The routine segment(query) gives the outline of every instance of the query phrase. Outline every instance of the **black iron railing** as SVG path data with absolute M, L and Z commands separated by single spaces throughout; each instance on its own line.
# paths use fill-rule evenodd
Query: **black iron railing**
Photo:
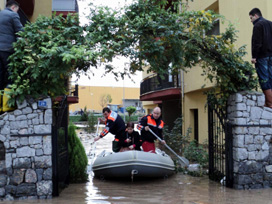
M 232 130 L 232 124 L 227 121 L 226 112 L 219 108 L 208 104 L 208 117 L 209 125 L 208 129 L 209 135 L 209 178 L 212 180 L 219 181 L 223 179 L 227 187 L 233 187 L 233 156 L 232 151 L 233 147 Z
M 141 82 L 140 89 L 140 94 L 142 95 L 151 92 L 165 89 L 174 88 L 179 88 L 180 86 L 180 75 L 176 74 L 177 75 L 166 75 L 168 74 L 162 76 L 156 75 L 155 74 L 151 76 L 146 78 Z
M 71 87 L 70 91 L 69 95 L 72 96 L 78 96 L 78 84 L 77 84 L 72 88 Z
M 63 96 L 61 101 L 57 104 L 55 105 L 53 109 L 52 142 L 52 153 L 53 175 L 53 196 L 58 196 L 61 190 L 66 187 L 69 183 L 69 168 L 68 145 L 68 109 L 67 96 Z

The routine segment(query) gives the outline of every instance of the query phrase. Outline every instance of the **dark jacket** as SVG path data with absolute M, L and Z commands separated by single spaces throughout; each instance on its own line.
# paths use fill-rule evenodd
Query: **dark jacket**
M 141 137 L 137 131 L 133 131 L 130 135 L 126 130 L 125 139 L 125 141 L 123 146 L 126 147 L 128 147 L 132 145 L 134 146 L 135 150 L 141 150 L 140 147 L 142 143 Z M 131 141 L 129 144 L 128 142 L 127 144 L 126 139 L 130 139 Z
M 272 22 L 267 20 L 262 17 L 261 17 L 257 19 L 252 23 L 254 24 L 252 38 L 252 58 L 256 58 L 256 59 L 260 58 L 271 57 L 272 55 Z
M 12 43 L 16 41 L 16 33 L 24 29 L 20 21 L 20 19 L 19 15 L 15 12 L 13 12 L 10 8 L 6 8 L 0 12 L 0 51 L 10 52 L 12 53 L 13 52 L 13 48 Z
M 111 133 L 116 136 L 115 137 L 115 138 L 120 140 L 124 140 L 125 134 L 125 128 L 126 130 L 125 124 L 123 120 L 116 112 L 112 111 L 111 112 L 107 119 L 106 120 L 106 125 L 105 129 L 101 132 L 100 137 L 103 137 L 110 132 Z
M 162 139 L 163 139 L 162 130 L 163 126 L 164 128 L 164 123 L 161 118 L 155 119 L 154 118 L 152 114 L 148 114 L 150 115 L 147 115 L 142 118 L 137 126 L 137 129 L 141 131 L 142 142 L 147 141 L 153 143 L 157 138 L 150 132 L 149 131 L 145 131 L 144 127 L 146 126 L 150 126 L 149 127 L 156 135 Z

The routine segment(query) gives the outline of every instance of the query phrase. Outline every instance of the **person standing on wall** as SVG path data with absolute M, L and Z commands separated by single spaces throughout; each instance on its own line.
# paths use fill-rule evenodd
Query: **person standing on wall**
M 265 96 L 265 106 L 272 108 L 272 22 L 263 18 L 260 9 L 254 8 L 249 12 L 249 16 L 254 26 L 253 28 L 252 41 L 252 57 L 251 62 L 255 65 L 257 73 L 259 78 L 259 82 L 262 90 Z
M 19 4 L 16 1 L 12 0 L 8 0 L 6 6 L 5 10 L 0 11 L 0 90 L 3 90 L 7 85 L 9 83 L 8 78 L 9 77 L 8 70 L 8 66 L 9 62 L 8 57 L 14 52 L 12 44 L 16 41 L 17 35 L 16 35 L 18 32 L 23 30 L 23 27 L 20 21 L 20 18 L 17 12 L 18 12 L 19 8 Z
M 137 129 L 141 131 L 142 143 L 142 145 L 143 151 L 148 152 L 155 153 L 155 144 L 154 142 L 157 138 L 148 130 L 150 129 L 159 137 L 163 140 L 161 142 L 162 144 L 166 144 L 166 143 L 163 138 L 162 129 L 163 131 L 164 124 L 163 120 L 161 118 L 161 110 L 159 107 L 155 107 L 157 108 L 154 108 L 152 114 L 147 115 L 143 117 L 140 121 L 137 126 Z
M 98 121 L 99 119 L 101 123 L 105 123 L 106 125 L 105 129 L 101 132 L 99 136 L 97 136 L 94 140 L 95 142 L 104 137 L 110 132 L 111 134 L 115 135 L 115 139 L 113 142 L 113 148 L 112 148 L 114 152 L 119 152 L 121 147 L 123 146 L 125 139 L 125 134 L 126 126 L 122 118 L 116 112 L 112 111 L 107 107 L 104 107 L 102 111 L 105 118 L 106 119 L 99 118 Z

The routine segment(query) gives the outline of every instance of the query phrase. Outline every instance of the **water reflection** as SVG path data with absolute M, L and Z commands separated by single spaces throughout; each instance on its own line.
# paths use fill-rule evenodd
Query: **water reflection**
M 207 176 L 203 177 L 192 177 L 187 175 L 177 174 L 169 178 L 165 179 L 141 180 L 137 180 L 133 182 L 129 181 L 121 181 L 101 180 L 93 178 L 92 172 L 90 170 L 89 180 L 87 183 L 79 184 L 70 184 L 68 188 L 64 189 L 59 196 L 50 200 L 27 200 L 23 201 L 1 202 L 7 204 L 11 203 L 18 204 L 40 203 L 55 204 L 110 204 L 132 204 L 130 203 L 156 204 L 160 203 L 165 204 L 272 204 L 272 189 L 248 190 L 235 190 L 223 187 L 218 183 L 209 180 Z M 105 149 L 110 151 L 113 138 L 113 135 L 108 135 L 104 138 L 98 141 L 95 147 L 95 152 L 92 146 L 92 136 L 83 134 L 79 134 L 90 160 L 89 163 L 90 165 L 93 156 Z

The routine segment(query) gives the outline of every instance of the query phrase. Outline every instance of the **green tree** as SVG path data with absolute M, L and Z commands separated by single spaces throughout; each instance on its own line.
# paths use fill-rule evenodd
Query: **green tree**
M 167 125 L 163 130 L 163 135 L 165 136 L 165 140 L 170 147 L 176 152 L 182 154 L 184 151 L 185 146 L 189 143 L 190 133 L 191 135 L 191 131 L 190 127 L 187 131 L 186 135 L 183 135 L 182 132 L 182 126 L 183 122 L 182 118 L 178 118 L 174 121 L 174 125 L 172 129 L 170 131 Z
M 230 94 L 240 91 L 254 89 L 257 85 L 257 80 L 253 77 L 255 70 L 250 63 L 242 60 L 246 53 L 245 46 L 236 49 L 234 45 L 237 37 L 235 28 L 231 23 L 219 36 L 213 35 L 207 35 L 217 21 L 226 22 L 223 16 L 217 14 L 212 11 L 188 11 L 184 8 L 178 12 L 178 7 L 186 2 L 181 0 L 171 1 L 173 5 L 169 5 L 167 0 L 140 0 L 121 10 L 115 10 L 105 7 L 98 7 L 90 6 L 91 14 L 89 18 L 89 25 L 79 26 L 77 16 L 70 15 L 66 18 L 55 16 L 51 18 L 39 17 L 35 23 L 26 25 L 24 32 L 19 33 L 20 39 L 14 44 L 15 52 L 10 59 L 11 80 L 14 82 L 9 93 L 9 105 L 15 104 L 15 99 L 21 100 L 29 95 L 33 97 L 39 97 L 44 95 L 55 96 L 66 94 L 65 81 L 74 73 L 78 75 L 101 64 L 105 69 L 105 74 L 110 73 L 117 78 L 133 74 L 138 70 L 142 71 L 144 67 L 148 67 L 148 72 L 152 71 L 161 75 L 171 73 L 177 73 L 180 69 L 187 70 L 197 64 L 201 65 L 206 79 L 214 83 L 215 87 L 208 92 L 209 98 L 216 104 L 224 106 Z M 111 63 L 114 56 L 123 56 L 130 59 L 130 67 L 119 73 Z
M 97 119 L 94 115 L 94 113 L 90 113 L 88 118 L 87 127 L 87 132 L 90 133 L 94 132 L 95 130 L 95 126 Z
M 71 123 L 70 122 L 68 129 L 68 141 L 69 161 L 69 171 L 70 181 L 73 182 L 83 182 L 87 180 L 88 176 L 86 172 L 86 170 L 88 163 L 88 159 L 83 146 L 81 142 L 76 133 L 76 126 Z
M 112 98 L 110 94 L 104 94 L 102 95 L 101 96 L 99 102 L 100 106 L 103 108 L 107 106 L 107 104 L 111 103 L 112 102 Z
M 128 106 L 127 108 L 126 106 L 126 111 L 128 112 L 129 118 L 129 122 L 131 119 L 131 115 L 136 111 L 136 107 L 132 106 Z
M 80 118 L 80 121 L 88 121 L 89 113 L 87 110 L 87 107 L 85 106 L 82 114 Z

